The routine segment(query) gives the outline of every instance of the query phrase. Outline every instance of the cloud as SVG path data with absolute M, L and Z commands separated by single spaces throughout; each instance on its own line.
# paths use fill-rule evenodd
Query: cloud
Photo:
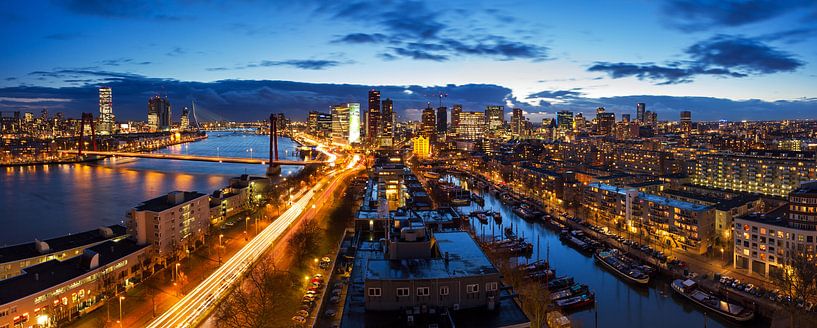
M 801 27 L 803 28 L 798 28 L 774 32 L 762 35 L 756 38 L 759 40 L 768 41 L 779 41 L 791 44 L 801 42 L 811 38 L 817 35 L 817 27 Z M 817 13 L 816 11 L 814 19 L 817 19 Z
M 793 71 L 805 64 L 801 61 L 795 58 L 790 54 L 771 47 L 757 40 L 740 37 L 719 35 L 691 46 L 686 51 L 694 60 L 705 66 L 713 66 L 739 70 L 747 74 L 766 74 Z
M 168 56 L 169 56 L 173 57 L 183 55 L 187 53 L 187 50 L 184 49 L 180 47 L 173 47 L 170 51 L 165 54 Z
M 147 61 L 138 62 L 131 58 L 118 58 L 116 59 L 112 59 L 104 60 L 97 62 L 101 65 L 108 66 L 119 66 L 127 64 L 138 65 L 148 65 L 152 63 L 153 62 Z
M 333 60 L 294 60 L 274 61 L 264 60 L 257 65 L 264 67 L 277 66 L 289 66 L 302 69 L 311 70 L 322 70 L 337 66 L 342 64 L 341 62 Z
M 77 32 L 65 32 L 61 33 L 57 33 L 51 34 L 44 36 L 44 39 L 60 41 L 78 39 L 84 37 L 84 34 Z
M 722 27 L 736 27 L 764 21 L 795 12 L 808 11 L 803 8 L 817 8 L 817 3 L 812 0 L 758 0 L 736 1 L 706 0 L 670 0 L 664 2 L 662 9 L 671 26 L 684 31 L 699 31 Z
M 448 94 L 443 105 L 463 104 L 465 111 L 483 111 L 486 105 L 511 103 L 529 113 L 531 118 L 541 118 L 564 109 L 590 114 L 597 107 L 602 106 L 618 113 L 635 112 L 635 102 L 646 102 L 649 109 L 658 112 L 660 119 L 675 119 L 681 110 L 692 110 L 695 120 L 786 119 L 815 118 L 817 99 L 768 101 L 758 100 L 734 100 L 704 97 L 636 96 L 590 98 L 575 94 L 576 90 L 554 90 L 539 95 L 561 96 L 559 103 L 539 102 L 535 106 L 516 99 L 508 87 L 490 84 L 477 84 L 434 86 L 390 86 L 314 83 L 261 80 L 225 80 L 210 82 L 182 81 L 106 71 L 76 70 L 61 70 L 44 75 L 32 74 L 50 79 L 87 79 L 93 81 L 81 85 L 57 87 L 38 87 L 24 86 L 0 88 L 0 110 L 12 109 L 37 111 L 44 108 L 63 112 L 70 117 L 77 117 L 80 113 L 98 105 L 98 87 L 100 79 L 113 88 L 115 113 L 120 120 L 145 120 L 145 105 L 149 97 L 159 92 L 168 95 L 173 106 L 185 106 L 195 99 L 198 112 L 207 119 L 255 120 L 267 117 L 270 112 L 282 112 L 295 119 L 304 119 L 310 110 L 325 111 L 332 104 L 351 102 L 365 103 L 367 92 L 373 88 L 380 90 L 383 98 L 393 98 L 400 119 L 410 118 L 408 109 L 424 108 L 430 96 L 443 92 Z
M 73 13 L 90 16 L 125 19 L 144 18 L 164 21 L 168 21 L 184 19 L 185 17 L 164 13 L 160 11 L 169 7 L 170 1 L 162 0 L 155 1 L 127 0 L 108 1 L 104 0 L 54 0 L 51 2 Z
M 566 98 L 577 97 L 583 94 L 577 89 L 571 89 L 569 90 L 561 90 L 543 91 L 531 94 L 525 97 L 529 99 L 534 98 Z
M 417 60 L 427 60 L 436 61 L 440 62 L 448 60 L 448 57 L 444 55 L 434 54 L 434 53 L 421 50 L 411 49 L 397 47 L 393 47 L 389 48 L 394 52 L 393 53 L 400 56 L 407 57 Z
M 350 33 L 352 34 L 347 34 L 334 40 L 333 43 L 345 43 L 354 44 L 377 43 L 385 42 L 387 38 L 386 35 L 379 33 L 374 33 L 370 34 L 364 33 Z
M 500 60 L 511 60 L 518 59 L 541 60 L 548 59 L 548 48 L 544 46 L 510 39 L 504 36 L 493 34 L 477 29 L 472 29 L 467 32 L 460 31 L 444 22 L 450 18 L 461 20 L 474 20 L 469 10 L 459 8 L 453 11 L 442 8 L 431 8 L 423 1 L 389 1 L 373 4 L 362 2 L 346 2 L 328 3 L 320 2 L 315 11 L 319 14 L 329 14 L 334 19 L 344 19 L 355 23 L 367 22 L 366 28 L 377 29 L 378 33 L 351 33 L 336 38 L 330 42 L 356 45 L 363 44 L 387 44 L 389 56 L 379 55 L 383 60 L 392 60 L 403 57 L 418 60 L 444 61 L 457 56 L 477 56 L 494 58 Z M 470 22 L 471 25 L 479 26 L 478 22 Z M 449 17 L 452 13 L 456 13 L 455 17 Z
M 759 40 L 737 36 L 719 35 L 697 43 L 687 48 L 684 52 L 691 58 L 686 61 L 669 62 L 664 64 L 647 63 L 603 62 L 596 62 L 586 70 L 593 72 L 605 72 L 612 78 L 636 77 L 641 80 L 648 80 L 655 81 L 659 84 L 674 84 L 691 82 L 696 76 L 703 75 L 738 78 L 754 75 L 759 75 L 793 71 L 806 64 L 790 54 L 771 47 Z

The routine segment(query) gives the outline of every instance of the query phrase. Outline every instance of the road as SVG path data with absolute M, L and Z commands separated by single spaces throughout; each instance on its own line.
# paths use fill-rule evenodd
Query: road
M 358 161 L 359 157 L 355 156 L 354 160 L 344 169 L 330 171 L 324 178 L 311 188 L 300 190 L 294 197 L 297 201 L 239 251 L 168 310 L 150 323 L 147 327 L 195 327 L 211 312 L 220 299 L 226 296 L 231 289 L 240 282 L 242 276 L 254 262 L 260 258 L 286 230 L 302 216 L 314 215 L 316 209 L 309 206 L 313 200 L 322 201 L 327 200 L 335 188 L 350 175 L 356 173 L 359 166 Z
M 87 151 L 82 151 L 84 155 L 116 156 L 123 157 L 132 157 L 158 159 L 180 160 L 197 161 L 225 163 L 256 164 L 266 165 L 270 162 L 266 159 L 254 158 L 224 157 L 218 156 L 206 156 L 196 155 L 196 156 L 180 154 L 147 153 L 131 152 L 88 151 Z M 331 161 L 305 161 L 283 160 L 273 161 L 274 164 L 285 165 L 297 165 L 320 164 Z M 77 151 L 71 150 L 62 150 L 61 153 L 73 154 L 77 154 Z

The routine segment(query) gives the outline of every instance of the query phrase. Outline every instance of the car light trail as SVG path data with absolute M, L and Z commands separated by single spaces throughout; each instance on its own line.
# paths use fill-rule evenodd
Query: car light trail
M 319 193 L 325 182 L 321 181 L 311 188 L 300 190 L 296 196 L 298 200 L 275 220 L 222 265 L 169 309 L 154 320 L 146 327 L 195 327 L 211 309 L 214 304 L 226 294 L 236 283 L 240 282 L 241 277 L 255 261 L 259 259 L 263 254 L 286 230 L 293 223 L 303 214 L 316 211 L 307 205 Z M 338 173 L 332 172 L 324 179 L 330 181 L 331 187 L 335 186 L 347 175 L 354 171 L 345 170 Z M 333 188 L 326 188 L 319 194 L 319 199 L 326 199 Z

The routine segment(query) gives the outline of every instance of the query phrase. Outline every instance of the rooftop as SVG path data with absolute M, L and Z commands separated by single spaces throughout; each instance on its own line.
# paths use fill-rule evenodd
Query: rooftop
M 49 247 L 49 251 L 41 253 L 37 249 L 35 242 L 13 245 L 0 248 L 0 263 L 16 261 L 48 254 L 58 253 L 64 251 L 101 242 L 109 239 L 124 236 L 126 233 L 126 227 L 119 225 L 113 225 L 106 227 L 111 230 L 112 236 L 107 236 L 99 229 L 92 230 L 74 234 L 43 240 Z
M 206 194 L 197 192 L 175 191 L 168 194 L 148 200 L 134 208 L 138 211 L 142 211 L 161 212 L 174 207 L 180 204 L 191 201 L 200 197 L 207 196 Z M 173 195 L 179 195 L 179 199 L 173 199 Z
M 24 274 L 0 281 L 0 304 L 5 304 L 49 289 L 93 271 L 83 264 L 84 256 L 78 256 L 64 261 L 52 260 L 24 269 Z M 99 268 L 102 268 L 122 258 L 147 247 L 147 245 L 138 245 L 133 241 L 125 239 L 115 242 L 111 240 L 87 249 L 99 254 Z
M 638 198 L 648 201 L 662 204 L 691 211 L 703 211 L 711 209 L 713 206 L 695 204 L 693 203 L 668 198 L 657 195 L 640 192 L 638 194 Z M 627 190 L 634 190 L 631 188 L 626 188 L 600 183 L 592 183 L 588 186 L 599 188 L 599 189 L 624 195 Z
M 783 227 L 788 227 L 788 223 L 787 219 L 788 215 L 788 211 L 787 206 L 781 206 L 767 213 L 753 213 L 736 219 L 751 221 L 763 224 L 778 226 Z
M 468 233 L 467 232 L 440 232 L 435 234 L 441 255 L 447 252 L 449 257 L 447 262 L 443 257 L 431 259 L 419 259 L 397 260 L 379 259 L 373 258 L 368 261 L 365 277 L 366 280 L 405 280 L 428 279 L 439 279 L 480 275 L 498 272 Z

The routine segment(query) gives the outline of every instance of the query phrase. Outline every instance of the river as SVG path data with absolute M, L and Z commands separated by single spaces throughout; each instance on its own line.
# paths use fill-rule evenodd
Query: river
M 673 293 L 666 280 L 659 278 L 650 283 L 649 287 L 634 286 L 625 282 L 610 272 L 594 263 L 593 258 L 577 251 L 559 240 L 558 233 L 547 228 L 541 222 L 527 221 L 514 214 L 511 208 L 489 193 L 484 193 L 485 204 L 484 209 L 499 210 L 502 215 L 502 226 L 489 219 L 489 224 L 483 225 L 476 220 L 472 220 L 480 237 L 484 234 L 489 239 L 492 233 L 498 237 L 502 236 L 504 227 L 512 226 L 513 230 L 533 243 L 534 250 L 529 262 L 547 258 L 556 270 L 557 276 L 567 275 L 575 277 L 576 283 L 587 284 L 595 293 L 598 314 L 591 308 L 567 314 L 575 327 L 622 327 L 643 328 L 698 327 L 768 327 L 768 322 L 756 320 L 744 325 L 738 325 L 714 315 L 704 315 L 700 308 Z M 460 208 L 466 213 L 475 210 L 480 210 L 480 206 L 473 202 L 470 206 Z M 445 176 L 446 180 L 459 184 L 460 180 L 451 176 Z
M 208 194 L 228 184 L 230 178 L 243 174 L 265 175 L 265 166 L 259 165 L 129 158 L 109 158 L 96 162 L 69 164 L 43 165 L 0 168 L 0 230 L 0 246 L 28 242 L 94 229 L 100 226 L 122 223 L 126 211 L 143 201 L 160 196 L 174 190 L 196 191 Z M 269 157 L 269 136 L 230 132 L 210 132 L 205 140 L 173 146 L 157 151 L 167 153 L 233 157 Z M 295 160 L 299 159 L 296 151 L 298 144 L 288 138 L 279 137 L 279 158 Z M 300 169 L 296 166 L 284 166 L 281 171 L 284 176 L 294 174 Z

